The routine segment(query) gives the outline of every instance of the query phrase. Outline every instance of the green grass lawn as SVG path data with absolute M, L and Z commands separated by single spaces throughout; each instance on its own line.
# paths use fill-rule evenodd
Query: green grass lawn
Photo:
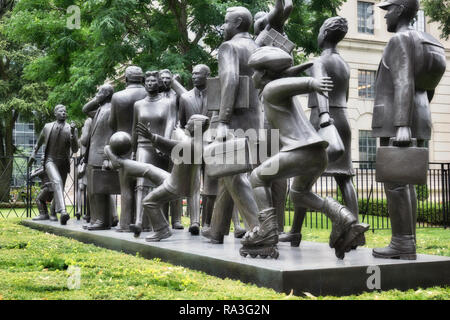
M 450 299 L 450 288 L 437 287 L 401 292 L 396 290 L 367 293 L 355 296 L 339 297 L 287 296 L 271 290 L 228 279 L 223 280 L 203 273 L 155 260 L 150 260 L 85 244 L 77 241 L 33 230 L 20 225 L 20 219 L 0 219 L 0 299 L 155 299 L 336 299 Z M 418 234 L 418 252 L 423 253 L 450 256 L 450 230 L 438 229 L 419 229 Z M 390 237 L 390 230 L 367 233 L 367 247 L 382 246 L 387 244 Z M 77 290 L 69 290 L 67 285 L 68 277 L 67 269 L 70 265 L 81 267 L 81 288 Z M 308 227 L 303 230 L 303 240 L 327 242 L 330 230 L 312 229 Z M 184 217 L 183 222 L 188 225 L 188 220 Z

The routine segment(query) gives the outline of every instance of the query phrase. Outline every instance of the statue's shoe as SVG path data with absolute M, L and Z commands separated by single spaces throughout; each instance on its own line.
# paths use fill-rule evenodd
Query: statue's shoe
M 105 225 L 106 224 L 100 223 L 96 223 L 92 225 L 88 225 L 87 230 L 91 231 L 108 230 L 110 229 L 110 227 Z
M 243 238 L 247 231 L 246 229 L 240 228 L 236 228 L 234 232 L 234 237 L 238 239 Z
M 70 218 L 69 214 L 65 213 L 62 213 L 60 219 L 60 224 L 62 225 L 66 225 L 68 220 L 70 219 Z
M 413 260 L 417 259 L 416 251 L 415 236 L 413 235 L 402 235 L 398 236 L 393 236 L 390 243 L 387 247 L 383 248 L 377 248 L 373 249 L 372 253 L 374 257 L 379 258 L 390 259 Z
M 58 220 L 57 216 L 55 215 L 50 215 L 49 218 L 49 220 L 53 222 L 57 222 Z
M 203 228 L 201 232 L 201 235 L 209 239 L 211 243 L 216 244 L 223 244 L 224 235 L 219 235 L 212 233 L 211 228 Z
M 116 217 L 115 219 L 113 219 L 111 226 L 113 227 L 117 227 L 118 223 L 119 225 L 119 221 Z
M 119 227 L 115 229 L 116 232 L 123 233 L 131 233 L 134 232 L 130 229 L 129 228 L 127 229 L 120 227 Z
M 35 221 L 37 221 L 50 220 L 50 216 L 47 214 L 43 214 L 42 216 L 42 214 L 38 216 L 33 218 L 32 220 Z
M 130 226 L 130 230 L 134 233 L 134 237 L 136 238 L 140 238 L 139 237 L 142 232 L 142 226 L 139 224 L 131 224 Z
M 194 223 L 189 227 L 189 231 L 192 235 L 197 236 L 198 236 L 200 232 L 200 228 L 199 223 Z
M 178 221 L 174 223 L 173 222 L 172 229 L 181 230 L 185 229 L 184 228 L 184 226 L 180 223 L 182 222 L 178 222 Z
M 372 253 L 374 257 L 378 258 L 389 259 L 411 260 L 416 260 L 417 258 L 417 254 L 413 251 L 404 251 L 395 249 L 389 246 L 388 247 L 382 248 L 377 248 L 373 249 Z
M 299 247 L 302 237 L 301 233 L 293 233 L 289 232 L 287 233 L 280 233 L 279 236 L 279 242 L 289 242 L 291 243 L 291 247 Z
M 153 233 L 153 234 L 145 238 L 146 241 L 149 242 L 158 242 L 164 239 L 165 239 L 169 238 L 172 234 L 169 228 L 168 227 L 164 229 Z

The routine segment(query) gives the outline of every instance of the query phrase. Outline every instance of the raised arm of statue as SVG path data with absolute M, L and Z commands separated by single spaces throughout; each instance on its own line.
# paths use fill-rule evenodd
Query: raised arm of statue
M 186 90 L 183 85 L 180 83 L 180 79 L 179 75 L 174 75 L 171 85 L 172 89 L 176 92 L 177 96 L 179 97 L 183 94 L 187 92 L 187 88 Z
M 274 8 L 269 12 L 267 17 L 270 27 L 282 34 L 284 33 L 284 26 L 292 11 L 293 7 L 292 0 L 276 0 Z
M 100 107 L 100 103 L 98 100 L 97 96 L 84 105 L 82 110 L 83 112 L 84 113 L 89 116 L 94 112 Z
M 303 94 L 316 91 L 319 92 L 328 92 L 332 90 L 332 81 L 328 78 L 317 79 L 309 77 L 299 77 L 297 78 L 284 78 L 273 81 L 267 84 L 263 92 L 264 99 L 268 102 L 275 105 L 287 105 L 292 97 Z

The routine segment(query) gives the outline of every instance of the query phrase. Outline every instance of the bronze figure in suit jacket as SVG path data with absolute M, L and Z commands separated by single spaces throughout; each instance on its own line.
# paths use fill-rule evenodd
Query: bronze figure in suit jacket
M 73 153 L 78 152 L 78 134 L 74 122 L 70 125 L 66 123 L 67 114 L 65 105 L 57 105 L 54 110 L 56 121 L 45 125 L 39 136 L 38 140 L 29 162 L 29 167 L 34 163 L 36 154 L 44 143 L 45 144 L 44 159 L 45 170 L 53 188 L 54 193 L 55 213 L 61 213 L 60 221 L 62 225 L 66 224 L 70 217 L 66 210 L 64 195 L 64 189 L 67 176 L 70 170 L 70 159 Z
M 77 198 L 77 217 L 81 217 L 82 208 L 85 207 L 86 208 L 83 220 L 90 222 L 90 212 L 88 200 L 88 197 L 84 195 L 87 188 L 86 164 L 84 160 L 86 153 L 87 147 L 89 143 L 89 134 L 91 127 L 92 122 L 92 118 L 90 115 L 85 121 L 82 129 L 81 136 L 79 140 L 80 154 L 78 159 L 77 172 L 78 183 Z
M 127 133 L 131 136 L 132 133 L 134 102 L 144 99 L 148 95 L 143 85 L 144 75 L 141 68 L 132 66 L 125 69 L 127 86 L 124 90 L 114 93 L 111 103 L 110 125 L 114 132 L 122 131 Z M 120 224 L 117 232 L 131 232 L 128 226 L 134 222 L 134 178 L 126 176 L 124 170 L 120 169 L 119 174 L 121 193 L 121 207 Z M 128 156 L 131 157 L 131 152 Z
M 429 103 L 435 91 L 425 88 L 433 83 L 429 82 L 422 86 L 422 78 L 433 77 L 433 72 L 417 77 L 418 72 L 435 60 L 427 61 L 422 56 L 424 42 L 436 48 L 442 47 L 437 40 L 425 33 L 416 31 L 411 27 L 411 23 L 415 17 L 419 8 L 419 0 L 388 0 L 377 5 L 387 11 L 385 18 L 389 32 L 395 33 L 386 46 L 378 71 L 375 86 L 375 97 L 372 126 L 373 137 L 380 137 L 380 146 L 387 146 L 391 137 L 397 145 L 409 145 L 412 138 L 416 138 L 419 146 L 424 146 L 424 142 L 431 138 L 431 117 Z M 392 228 L 392 238 L 388 247 L 373 249 L 374 257 L 384 258 L 416 259 L 416 241 L 415 237 L 417 202 L 414 186 L 397 183 L 385 183 L 385 189 Z M 436 77 L 435 86 L 439 82 L 440 76 Z M 444 60 L 441 67 L 446 65 Z
M 108 160 L 104 152 L 104 148 L 113 134 L 112 129 L 109 124 L 109 120 L 111 109 L 111 100 L 114 90 L 112 86 L 107 84 L 100 87 L 96 96 L 83 107 L 83 112 L 88 115 L 95 112 L 89 133 L 89 140 L 84 162 L 87 164 L 87 177 L 88 183 L 87 188 L 89 200 L 91 216 L 90 225 L 86 226 L 88 230 L 106 230 L 111 228 L 112 224 L 116 224 L 118 219 L 117 216 L 115 202 L 112 195 L 94 193 L 94 181 L 93 174 L 94 170 L 101 170 L 105 165 Z M 95 183 L 106 183 L 103 181 L 95 181 Z
M 179 111 L 180 127 L 184 129 L 189 119 L 196 114 L 200 114 L 208 117 L 211 122 L 213 117 L 218 118 L 217 112 L 208 110 L 207 101 L 207 79 L 211 73 L 210 68 L 205 65 L 201 64 L 193 67 L 192 80 L 194 85 L 193 89 L 181 95 L 179 105 Z M 204 173 L 204 169 L 199 174 L 198 179 L 200 180 L 203 176 L 203 191 L 202 200 L 203 204 L 202 217 L 202 223 L 210 223 L 215 200 L 217 193 L 217 179 L 211 178 Z M 200 220 L 200 190 L 196 190 L 191 198 L 187 198 L 188 210 L 191 221 L 191 225 L 189 231 L 193 234 L 199 234 Z
M 249 33 L 253 20 L 251 13 L 246 8 L 240 7 L 228 8 L 223 27 L 225 42 L 220 46 L 218 55 L 219 73 L 221 88 L 221 99 L 219 115 L 219 121 L 216 139 L 222 140 L 227 137 L 229 129 L 242 129 L 245 133 L 248 129 L 259 130 L 262 126 L 262 111 L 257 91 L 252 81 L 249 81 L 249 109 L 235 109 L 236 99 L 238 95 L 240 76 L 252 77 L 254 70 L 248 64 L 249 58 L 258 47 Z M 237 205 L 239 212 L 247 222 L 251 229 L 258 224 L 257 216 L 258 210 L 247 175 L 241 174 L 219 178 L 219 188 L 210 228 L 201 233 L 215 243 L 222 243 L 224 235 L 228 235 L 232 216 L 233 203 Z M 250 140 L 251 145 L 258 141 Z

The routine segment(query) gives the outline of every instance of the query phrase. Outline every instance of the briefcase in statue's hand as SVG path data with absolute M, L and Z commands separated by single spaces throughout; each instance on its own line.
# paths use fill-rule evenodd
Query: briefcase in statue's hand
M 412 139 L 412 146 L 406 147 L 399 147 L 393 146 L 394 138 L 391 138 L 389 146 L 385 147 L 379 147 L 377 151 L 376 166 L 376 181 L 386 183 L 396 183 L 416 185 L 422 185 L 427 183 L 427 177 L 429 158 L 429 152 L 427 148 L 417 147 L 417 143 L 416 139 Z
M 88 181 L 93 187 L 93 193 L 100 194 L 120 194 L 120 185 L 118 171 L 112 170 L 93 169 L 91 177 L 92 181 Z
M 234 175 L 247 172 L 253 170 L 249 147 L 249 141 L 245 138 L 235 138 L 222 142 L 218 142 L 217 140 L 205 147 L 204 151 L 205 171 L 208 176 L 217 178 Z
M 345 151 L 345 147 L 341 138 L 337 130 L 332 121 L 329 124 L 319 129 L 318 133 L 321 137 L 321 138 L 329 143 L 329 145 L 326 149 L 329 161 L 334 161 L 338 159 L 343 156 Z

